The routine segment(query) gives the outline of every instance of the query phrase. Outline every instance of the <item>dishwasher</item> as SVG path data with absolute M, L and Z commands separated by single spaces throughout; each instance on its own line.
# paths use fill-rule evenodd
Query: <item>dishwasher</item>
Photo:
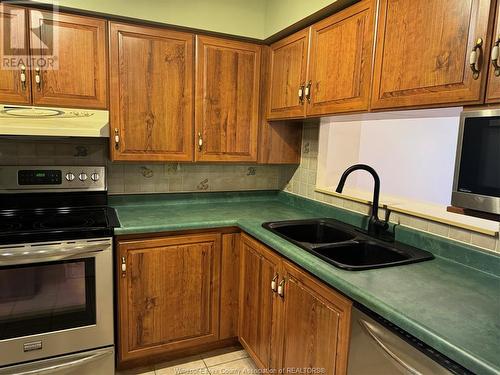
M 352 308 L 351 327 L 351 332 L 347 375 L 445 375 L 452 374 L 464 375 L 474 374 L 446 357 L 385 319 L 361 306 L 357 306 Z

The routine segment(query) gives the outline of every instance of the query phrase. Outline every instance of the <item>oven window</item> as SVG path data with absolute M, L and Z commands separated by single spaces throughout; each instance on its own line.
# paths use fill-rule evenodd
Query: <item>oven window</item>
M 464 128 L 458 185 L 458 191 L 478 194 L 490 196 L 500 197 L 500 117 L 478 117 L 476 118 L 466 118 Z
M 95 280 L 95 258 L 86 258 L 82 259 L 15 266 L 0 267 L 0 339 L 5 339 L 96 324 Z

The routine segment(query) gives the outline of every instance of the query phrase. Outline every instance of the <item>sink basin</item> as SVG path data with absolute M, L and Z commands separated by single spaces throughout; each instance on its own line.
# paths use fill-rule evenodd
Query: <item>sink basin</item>
M 388 243 L 369 236 L 358 228 L 330 219 L 311 219 L 305 220 L 284 221 L 264 223 L 263 227 L 317 256 L 327 262 L 337 267 L 348 270 L 362 270 L 400 265 L 430 260 L 434 258 L 430 252 L 396 242 Z
M 375 265 L 379 267 L 406 261 L 411 258 L 411 255 L 398 250 L 394 248 L 382 245 L 372 242 L 366 242 L 355 242 L 338 246 L 327 246 L 315 249 L 316 253 L 327 260 L 332 262 L 339 267 L 344 268 L 365 267 Z
M 336 243 L 351 240 L 355 238 L 356 234 L 339 228 L 324 220 L 317 220 L 313 221 L 298 221 L 290 222 L 268 223 L 267 228 L 280 235 L 296 242 L 315 244 Z

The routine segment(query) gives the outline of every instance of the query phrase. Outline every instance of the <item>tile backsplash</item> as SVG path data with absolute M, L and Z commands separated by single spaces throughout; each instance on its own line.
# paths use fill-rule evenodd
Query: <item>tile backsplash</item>
M 165 164 L 111 163 L 108 159 L 108 139 L 72 138 L 45 138 L 29 139 L 13 138 L 0 138 L 0 165 L 106 165 L 108 170 L 108 187 L 110 194 L 156 193 L 181 192 L 259 190 L 279 190 L 283 188 L 292 176 L 297 166 L 291 166 L 243 164 L 209 164 L 169 163 Z

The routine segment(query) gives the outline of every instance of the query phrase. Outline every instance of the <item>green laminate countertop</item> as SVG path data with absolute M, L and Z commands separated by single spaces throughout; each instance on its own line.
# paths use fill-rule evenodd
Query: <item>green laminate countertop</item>
M 361 271 L 346 271 L 335 267 L 263 228 L 262 223 L 269 221 L 322 217 L 330 217 L 361 227 L 367 218 L 360 215 L 330 206 L 295 197 L 285 193 L 213 194 L 190 194 L 111 197 L 110 203 L 116 210 L 122 227 L 115 230 L 116 235 L 237 226 L 349 297 L 382 316 L 468 369 L 478 374 L 500 374 L 500 281 L 498 256 L 479 254 L 480 262 L 472 249 L 453 248 L 453 243 L 439 244 L 439 240 L 410 233 L 402 234 L 401 239 L 420 243 L 420 247 L 433 252 L 437 256 L 434 260 L 402 266 Z M 453 259 L 443 256 L 445 250 L 462 254 Z M 481 264 L 487 266 L 484 271 L 473 267 Z M 456 260 L 462 260 L 468 263 L 463 264 Z

